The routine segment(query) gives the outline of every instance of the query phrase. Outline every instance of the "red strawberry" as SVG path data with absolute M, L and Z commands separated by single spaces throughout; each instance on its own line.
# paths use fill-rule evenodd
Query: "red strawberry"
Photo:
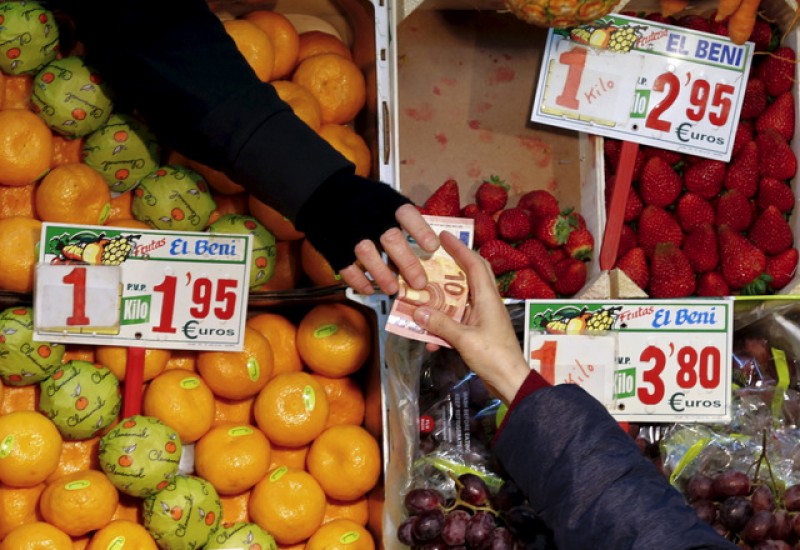
M 534 230 L 535 236 L 547 246 L 551 248 L 556 248 L 564 244 L 571 233 L 577 224 L 575 217 L 570 214 L 552 214 L 540 219 Z
M 789 248 L 793 245 L 793 233 L 791 228 L 784 216 L 775 206 L 769 206 L 763 210 L 753 223 L 748 234 L 748 237 L 754 245 L 768 255 L 773 255 L 778 254 Z
M 677 298 L 689 296 L 696 290 L 696 278 L 689 261 L 685 254 L 672 242 L 661 242 L 655 248 L 650 266 L 650 279 L 648 289 L 649 296 L 653 298 Z
M 697 296 L 709 297 L 722 296 L 727 296 L 731 295 L 731 290 L 721 273 L 714 271 L 699 274 L 697 281 Z
M 750 78 L 747 82 L 740 115 L 740 119 L 754 119 L 763 113 L 767 105 L 767 95 L 765 82 L 758 78 Z
M 480 211 L 476 203 L 470 203 L 463 207 L 460 213 L 461 217 L 469 218 L 473 218 L 476 213 Z
M 495 220 L 491 215 L 478 209 L 475 213 L 464 217 L 471 217 L 474 221 L 474 244 L 475 248 L 479 248 L 488 241 L 493 240 L 498 238 L 498 232 Z
M 558 200 L 549 191 L 543 190 L 533 190 L 524 194 L 519 198 L 517 206 L 530 212 L 534 225 L 539 220 L 548 216 L 559 214 L 560 210 Z
M 553 284 L 554 291 L 562 296 L 572 296 L 581 290 L 586 283 L 587 275 L 587 266 L 585 262 L 577 259 L 568 257 L 560 261 L 555 264 L 556 276 L 557 277 Z
M 723 193 L 717 201 L 715 220 L 716 225 L 728 225 L 734 229 L 740 231 L 745 231 L 751 225 L 753 216 L 753 210 L 749 200 L 738 189 L 733 189 Z
M 759 207 L 763 209 L 770 205 L 775 206 L 780 211 L 784 213 L 788 213 L 794 208 L 795 198 L 791 187 L 781 180 L 769 177 L 765 177 L 760 180 L 757 198 L 757 203 Z
M 678 18 L 677 25 L 681 27 L 703 32 L 711 32 L 711 26 L 708 19 L 696 14 L 687 14 Z
M 549 250 L 549 256 L 551 261 L 554 265 L 559 262 L 569 257 L 563 247 L 558 247 L 560 248 Z
M 680 177 L 670 165 L 662 158 L 658 156 L 652 156 L 644 165 L 639 181 L 639 193 L 644 204 L 665 207 L 671 205 L 681 193 L 682 185 Z
M 585 261 L 591 259 L 594 248 L 594 237 L 586 227 L 576 229 L 570 233 L 564 246 L 566 251 L 569 256 Z
M 755 128 L 757 132 L 762 132 L 768 128 L 776 130 L 786 141 L 790 141 L 794 137 L 795 123 L 795 105 L 792 91 L 788 91 L 776 97 L 773 101 L 760 116 L 756 119 Z
M 638 239 L 636 231 L 630 224 L 624 224 L 620 236 L 617 257 L 621 257 L 634 247 L 638 246 Z
M 458 217 L 460 214 L 460 196 L 457 182 L 453 179 L 449 179 L 439 186 L 427 200 L 423 207 L 426 214 L 438 216 L 443 216 Z
M 675 211 L 678 221 L 682 229 L 688 232 L 698 225 L 705 223 L 713 224 L 715 217 L 715 211 L 713 205 L 707 200 L 694 193 L 689 192 L 682 195 L 677 203 Z
M 728 28 L 729 18 L 725 18 L 719 21 L 716 20 L 716 9 L 715 12 L 711 14 L 709 18 L 709 22 L 711 27 L 711 33 L 716 34 L 720 36 L 729 37 L 729 32 Z
M 638 223 L 638 243 L 645 251 L 648 257 L 652 257 L 654 251 L 657 244 L 665 242 L 671 242 L 677 247 L 681 246 L 683 238 L 683 233 L 677 221 L 672 215 L 662 208 L 655 206 L 646 206 L 643 210 Z
M 517 250 L 525 254 L 527 257 L 531 266 L 544 281 L 548 283 L 555 282 L 556 276 L 553 261 L 546 247 L 541 242 L 534 238 L 531 238 L 524 241 L 517 246 Z
M 733 290 L 744 289 L 744 293 L 755 294 L 763 294 L 766 286 L 763 276 L 766 268 L 766 255 L 754 245 L 737 230 L 726 225 L 718 227 L 718 238 L 722 269 L 722 273 L 727 283 Z
M 729 166 L 725 176 L 724 187 L 728 189 L 738 189 L 745 197 L 750 198 L 756 194 L 758 186 L 759 174 L 759 162 L 758 147 L 755 141 L 750 141 L 738 155 L 734 156 Z
M 527 256 L 507 243 L 498 239 L 485 242 L 478 250 L 479 254 L 488 261 L 495 275 L 499 275 L 507 272 L 525 268 L 530 266 Z
M 775 178 L 781 180 L 786 180 L 794 177 L 797 170 L 797 159 L 786 140 L 775 130 L 771 129 L 767 129 L 758 134 L 756 138 L 756 142 L 758 146 L 760 161 L 759 163 L 760 167 L 761 175 Z
M 796 272 L 798 261 L 798 250 L 795 248 L 790 248 L 779 254 L 767 258 L 766 267 L 766 273 L 772 278 L 768 285 L 771 290 L 779 290 L 785 287 L 792 279 Z
M 479 186 L 475 194 L 476 202 L 479 208 L 487 213 L 492 214 L 501 210 L 505 207 L 508 200 L 508 194 L 509 186 L 496 175 L 492 175 L 489 180 L 484 180 Z
M 773 49 L 775 44 L 779 38 L 778 34 L 773 32 L 772 26 L 764 20 L 759 18 L 755 22 L 752 32 L 748 40 L 755 43 L 755 51 L 761 52 L 765 52 Z
M 775 97 L 791 89 L 794 82 L 795 63 L 796 57 L 794 50 L 786 46 L 782 46 L 770 53 L 760 64 L 757 71 L 758 76 L 764 80 L 767 92 L 770 96 Z
M 608 162 L 608 167 L 612 174 L 616 174 L 618 170 L 621 150 L 621 141 L 608 138 L 604 139 L 604 147 L 605 157 Z M 646 159 L 644 153 L 644 148 L 640 147 L 635 158 L 632 179 L 637 180 L 640 175 Z
M 676 151 L 649 146 L 642 146 L 641 150 L 644 156 L 645 160 L 647 160 L 655 156 L 662 158 L 668 164 L 673 167 L 683 159 L 683 155 Z
M 513 207 L 500 212 L 497 222 L 498 233 L 501 238 L 509 242 L 515 242 L 520 241 L 528 237 L 533 229 L 530 214 L 528 211 L 518 207 Z
M 524 268 L 519 270 L 506 273 L 498 277 L 498 289 L 501 295 L 508 298 L 524 300 L 527 299 L 549 299 L 556 298 L 556 293 L 546 282 L 541 279 L 534 269 L 530 268 Z
M 746 121 L 740 120 L 737 126 L 737 129 L 735 134 L 734 143 L 732 150 L 732 156 L 737 155 L 744 147 L 748 143 L 754 140 L 752 126 L 751 121 Z
M 722 161 L 711 159 L 700 159 L 689 166 L 684 173 L 684 184 L 687 190 L 695 193 L 704 198 L 709 199 L 717 195 L 722 188 L 725 176 L 726 166 Z
M 649 269 L 647 259 L 644 250 L 639 247 L 634 247 L 618 259 L 615 267 L 621 270 L 641 289 L 646 289 L 649 282 Z
M 718 246 L 716 233 L 711 224 L 707 223 L 696 226 L 686 237 L 682 249 L 686 255 L 695 273 L 701 273 L 710 271 L 716 268 L 719 262 Z

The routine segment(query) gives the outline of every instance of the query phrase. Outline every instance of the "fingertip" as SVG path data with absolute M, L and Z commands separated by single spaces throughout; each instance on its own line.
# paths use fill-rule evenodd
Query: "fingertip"
M 430 321 L 431 313 L 430 308 L 423 306 L 419 306 L 413 313 L 413 318 L 415 322 L 424 328 L 428 326 Z

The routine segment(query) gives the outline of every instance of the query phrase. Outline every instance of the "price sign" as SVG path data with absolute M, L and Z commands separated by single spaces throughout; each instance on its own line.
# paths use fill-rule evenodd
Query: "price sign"
M 217 234 L 130 229 L 99 226 L 81 226 L 44 223 L 42 230 L 34 293 L 34 338 L 54 342 L 146 347 L 150 348 L 236 351 L 243 350 L 252 241 L 252 235 Z
M 729 420 L 731 412 L 732 367 L 731 363 L 733 299 L 700 300 L 682 301 L 653 300 L 561 302 L 531 300 L 526 302 L 525 352 L 531 366 L 552 383 L 578 383 L 601 402 L 617 420 L 639 422 L 716 422 Z
M 742 45 L 733 44 L 728 38 L 640 19 L 612 14 L 590 24 L 569 29 L 550 29 L 546 45 L 531 117 L 531 121 L 726 161 L 730 160 L 754 46 L 750 41 Z

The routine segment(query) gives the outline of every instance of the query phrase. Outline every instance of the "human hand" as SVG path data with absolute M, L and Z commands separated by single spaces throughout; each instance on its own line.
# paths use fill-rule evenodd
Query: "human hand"
M 433 252 L 439 247 L 439 239 L 422 216 L 417 208 L 411 204 L 404 204 L 397 209 L 395 216 L 401 228 L 393 227 L 385 231 L 380 238 L 380 244 L 390 260 L 412 288 L 419 289 L 424 288 L 427 283 L 427 277 L 420 261 L 409 244 L 402 230 L 406 231 L 426 252 Z M 372 294 L 374 290 L 373 285 L 366 276 L 367 271 L 382 291 L 389 295 L 397 293 L 399 289 L 396 273 L 384 260 L 375 243 L 367 238 L 356 244 L 355 251 L 357 262 L 339 271 L 346 284 L 362 294 Z
M 440 311 L 424 306 L 416 309 L 412 318 L 423 328 L 445 340 L 458 351 L 467 365 L 506 402 L 511 401 L 530 372 L 530 368 L 525 360 L 510 318 L 497 289 L 494 275 L 488 263 L 478 254 L 471 250 L 452 234 L 444 232 L 440 234 L 441 245 L 466 272 L 471 296 L 471 302 L 461 323 L 455 321 Z

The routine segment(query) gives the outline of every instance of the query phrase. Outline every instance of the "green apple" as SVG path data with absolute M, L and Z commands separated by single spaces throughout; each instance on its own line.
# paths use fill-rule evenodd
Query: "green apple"
M 251 263 L 249 285 L 251 289 L 257 288 L 269 281 L 274 274 L 276 258 L 276 240 L 274 235 L 260 222 L 255 218 L 251 216 L 235 214 L 225 214 L 208 227 L 208 233 L 239 234 L 253 234 L 251 254 Z
M 132 202 L 132 213 L 136 219 L 146 223 L 157 230 L 200 231 L 205 229 L 216 206 L 205 181 L 198 173 L 185 167 L 168 165 L 156 169 L 145 176 L 134 190 Z
M 60 366 L 65 350 L 63 345 L 52 343 L 46 343 L 33 340 L 33 331 L 34 325 L 31 307 L 21 306 L 8 308 L 0 313 L 0 378 L 8 385 L 19 386 L 35 384 L 40 382 L 48 377 Z
M 143 516 L 144 524 L 161 549 L 177 550 L 203 548 L 219 525 L 222 511 L 219 497 L 213 486 L 207 481 L 196 476 L 178 475 L 173 478 L 165 488 L 145 499 L 143 503 Z
M 34 73 L 57 57 L 59 44 L 59 31 L 53 14 L 38 3 L 33 1 L 0 2 L 0 64 L 0 70 L 7 74 L 16 75 Z

